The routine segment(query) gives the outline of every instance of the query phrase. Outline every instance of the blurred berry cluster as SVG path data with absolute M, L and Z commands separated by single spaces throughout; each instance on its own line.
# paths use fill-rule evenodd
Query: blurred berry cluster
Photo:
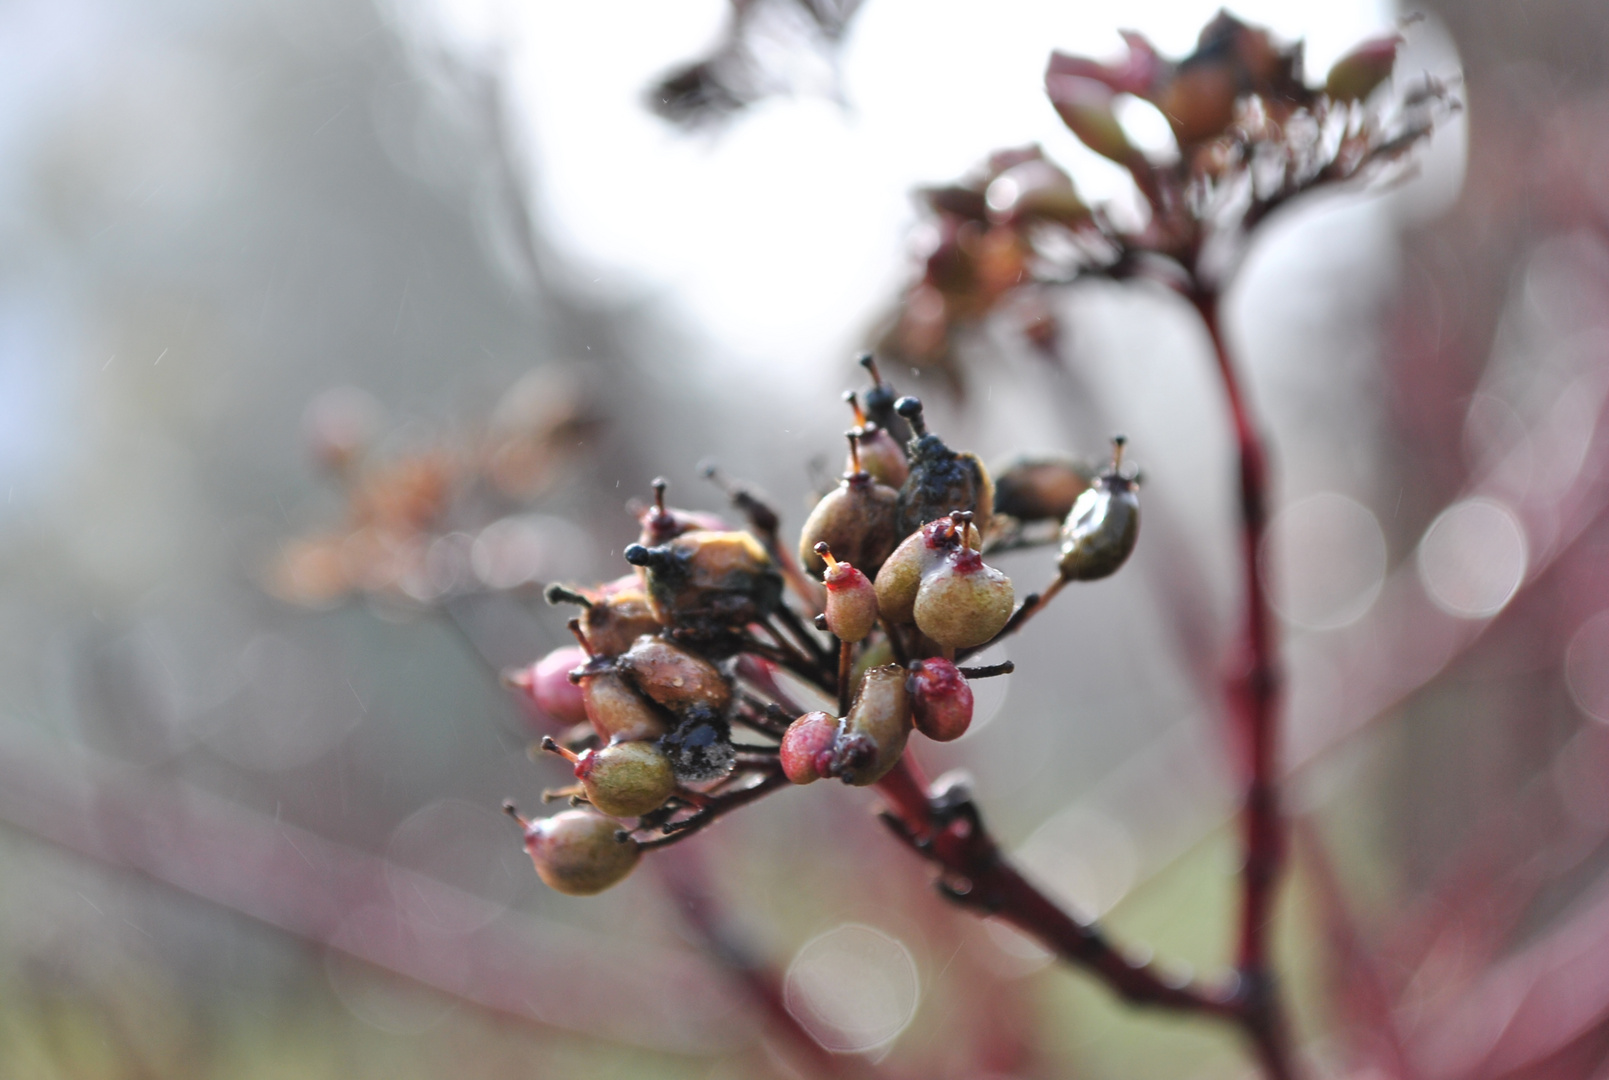
M 713 515 L 668 507 L 664 481 L 654 482 L 654 502 L 640 513 L 640 537 L 623 552 L 632 572 L 599 586 L 551 585 L 548 601 L 580 608 L 569 626 L 577 641 L 505 677 L 552 726 L 541 745 L 571 765 L 576 783 L 544 793 L 544 800 L 569 799 L 574 807 L 544 820 L 520 819 L 537 872 L 556 890 L 592 894 L 625 877 L 645 849 L 674 842 L 775 788 L 833 777 L 858 787 L 878 783 L 898 764 L 913 731 L 940 742 L 961 737 L 973 719 L 972 679 L 1010 673 L 1011 664 L 971 668 L 957 665 L 1021 625 L 1066 582 L 1103 577 L 1119 569 L 1135 545 L 1139 522 L 1135 480 L 1122 470 L 1120 438 L 1111 467 L 1099 472 L 1056 459 L 1018 460 L 995 479 L 974 453 L 955 450 L 926 428 L 919 400 L 897 395 L 868 356 L 862 361 L 874 381 L 861 395 L 847 394 L 853 418 L 843 479 L 809 513 L 794 545 L 782 542 L 778 516 L 751 491 L 718 477 L 749 526 L 735 530 Z M 1012 580 L 983 560 L 991 549 L 1057 543 L 1059 554 L 1051 587 L 1018 603 Z M 815 693 L 835 707 L 806 710 L 797 698 Z
M 964 333 L 994 312 L 1004 313 L 1038 346 L 1053 352 L 1058 332 L 1054 310 L 1043 288 L 1091 275 L 1121 278 L 1150 273 L 1179 288 L 1202 276 L 1220 281 L 1230 272 L 1246 232 L 1288 199 L 1317 187 L 1371 178 L 1419 142 L 1454 104 L 1442 84 L 1428 76 L 1401 94 L 1386 93 L 1403 38 L 1396 35 L 1365 41 L 1335 63 L 1318 88 L 1305 82 L 1302 44 L 1279 44 L 1269 32 L 1221 12 L 1201 31 L 1195 52 L 1176 61 L 1162 56 L 1140 33 L 1124 32 L 1128 55 L 1110 63 L 1053 52 L 1045 76 L 1046 93 L 1060 117 L 1082 144 L 1125 169 L 1139 196 L 1138 214 L 1086 204 L 1069 175 L 1034 145 L 998 152 L 963 181 L 918 192 L 931 224 L 921 276 L 903 295 L 878 347 L 901 363 L 937 370 L 959 385 L 957 347 Z M 1165 118 L 1174 144 L 1161 152 L 1138 148 L 1117 114 L 1124 96 L 1148 102 Z

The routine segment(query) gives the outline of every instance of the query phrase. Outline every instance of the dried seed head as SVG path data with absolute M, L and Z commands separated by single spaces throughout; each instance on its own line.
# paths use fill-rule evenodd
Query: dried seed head
M 640 691 L 659 704 L 682 716 L 694 709 L 704 709 L 722 715 L 730 704 L 732 692 L 730 684 L 713 663 L 655 635 L 644 635 L 617 659 L 618 667 L 627 673 Z
M 675 791 L 676 781 L 669 758 L 658 746 L 648 742 L 617 742 L 577 755 L 562 747 L 549 737 L 543 740 L 543 748 L 570 761 L 590 803 L 600 812 L 616 817 L 635 817 L 658 808 Z
M 941 657 L 911 662 L 908 684 L 915 727 L 934 741 L 949 741 L 964 735 L 972 720 L 975 699 L 967 680 L 953 663 Z
M 750 533 L 739 531 L 718 532 L 694 531 L 652 548 L 635 543 L 625 550 L 626 561 L 644 570 L 649 607 L 662 625 L 698 633 L 719 634 L 765 618 L 782 601 L 782 578 L 762 546 Z
M 996 471 L 994 511 L 1024 521 L 1059 521 L 1065 518 L 1078 496 L 1088 488 L 1099 470 L 1065 455 L 1037 455 L 1018 457 Z
M 1004 573 L 983 563 L 980 554 L 971 548 L 959 547 L 945 554 L 938 564 L 924 575 L 913 606 L 913 618 L 919 630 L 936 644 L 946 649 L 968 648 L 983 644 L 996 636 L 1009 620 L 1015 601 L 1012 583 Z
M 587 718 L 603 741 L 636 741 L 657 739 L 668 731 L 667 718 L 639 693 L 624 674 L 609 667 L 594 667 L 579 676 Z
M 824 578 L 826 589 L 825 620 L 828 630 L 844 642 L 859 642 L 870 634 L 878 615 L 877 594 L 871 581 L 858 569 L 847 562 L 839 562 L 825 542 L 816 544 L 816 553 L 827 562 Z
M 618 840 L 619 825 L 614 821 L 588 809 L 571 809 L 545 819 L 525 822 L 510 805 L 507 810 L 525 829 L 524 846 L 542 880 L 555 891 L 578 896 L 594 895 L 607 889 L 627 876 L 637 863 L 640 853 L 638 845 L 629 839 L 623 843 Z
M 991 479 L 980 460 L 970 452 L 956 453 L 937 436 L 927 433 L 919 399 L 904 396 L 896 405 L 896 410 L 911 424 L 914 434 L 907 448 L 910 472 L 899 493 L 898 512 L 898 532 L 907 535 L 926 523 L 958 509 L 971 511 L 980 530 L 986 533 L 993 510 L 994 493 Z
M 855 786 L 867 786 L 882 778 L 899 760 L 911 729 L 911 721 L 906 671 L 895 663 L 867 671 L 833 748 L 830 773 Z
M 1118 570 L 1129 557 L 1136 544 L 1140 520 L 1137 483 L 1120 472 L 1124 439 L 1120 436 L 1114 439 L 1113 463 L 1075 502 L 1062 526 L 1059 567 L 1062 579 L 1085 581 L 1106 577 Z
M 833 748 L 838 736 L 840 721 L 825 712 L 816 711 L 803 714 L 791 724 L 782 740 L 779 753 L 781 765 L 789 780 L 796 784 L 807 784 L 831 775 Z

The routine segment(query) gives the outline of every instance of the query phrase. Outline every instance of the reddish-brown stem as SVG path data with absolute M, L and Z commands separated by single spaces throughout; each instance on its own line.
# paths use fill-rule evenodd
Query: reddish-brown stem
M 1268 462 L 1264 443 L 1236 371 L 1219 318 L 1218 290 L 1198 283 L 1189 295 L 1210 337 L 1233 428 L 1238 460 L 1241 571 L 1244 594 L 1243 626 L 1234 668 L 1226 686 L 1227 705 L 1244 753 L 1245 789 L 1241 820 L 1244 852 L 1236 960 L 1247 1005 L 1244 1024 L 1269 1075 L 1278 1079 L 1294 1075 L 1269 956 L 1269 926 L 1285 844 L 1276 783 L 1279 676 L 1273 618 L 1257 567 L 1267 521 Z
M 1129 1002 L 1184 1011 L 1238 1018 L 1244 1008 L 1233 987 L 1214 987 L 1162 973 L 1149 959 L 1129 956 L 1111 942 L 1099 927 L 1073 917 L 1040 891 L 1008 862 L 988 833 L 963 781 L 942 781 L 930 793 L 909 752 L 877 785 L 888 805 L 882 818 L 897 836 L 940 869 L 939 890 L 959 904 L 1006 921 L 1054 951 L 1060 957 L 1091 972 Z

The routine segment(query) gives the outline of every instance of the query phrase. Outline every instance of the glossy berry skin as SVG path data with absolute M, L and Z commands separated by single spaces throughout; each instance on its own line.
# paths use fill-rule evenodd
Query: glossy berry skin
M 590 810 L 573 808 L 548 818 L 527 823 L 524 846 L 542 880 L 556 891 L 570 895 L 587 896 L 602 892 L 626 877 L 636 865 L 640 852 L 634 841 L 621 842 L 615 838 L 620 826 L 614 821 Z
M 867 671 L 833 748 L 832 774 L 855 786 L 865 786 L 875 783 L 892 769 L 902 754 L 911 728 L 910 699 L 906 688 L 907 672 L 896 663 Z
M 953 524 L 949 518 L 941 518 L 929 523 L 905 538 L 884 563 L 876 574 L 875 589 L 881 617 L 891 623 L 904 625 L 912 622 L 916 597 L 924 575 L 935 566 L 945 552 L 959 546 L 960 542 Z
M 571 670 L 584 665 L 588 659 L 586 652 L 575 645 L 555 649 L 531 665 L 506 676 L 507 684 L 520 691 L 553 726 L 564 727 L 587 722 L 583 691 L 569 677 Z
M 831 775 L 833 751 L 839 733 L 840 721 L 826 712 L 814 711 L 802 715 L 792 723 L 782 739 L 779 751 L 780 762 L 786 777 L 795 784 L 808 784 Z
M 732 688 L 714 664 L 657 636 L 645 635 L 637 639 L 630 649 L 618 657 L 617 666 L 628 674 L 638 689 L 654 701 L 680 715 L 702 708 L 716 714 L 723 714 L 731 702 Z
M 584 752 L 574 766 L 575 777 L 582 783 L 588 800 L 600 812 L 615 817 L 634 817 L 659 808 L 675 790 L 676 780 L 670 760 L 662 750 L 649 742 L 620 742 Z
M 599 668 L 584 673 L 580 679 L 587 718 L 603 741 L 636 741 L 658 739 L 669 729 L 666 720 L 635 688 L 624 674 L 610 668 Z
M 953 663 L 942 658 L 932 658 L 911 663 L 908 681 L 913 719 L 918 730 L 931 739 L 942 742 L 958 738 L 967 731 L 973 717 L 974 697 L 966 678 Z
M 1101 476 L 1076 501 L 1062 526 L 1059 568 L 1063 580 L 1091 581 L 1109 576 L 1122 566 L 1135 548 L 1140 520 L 1136 483 L 1114 472 Z
M 874 575 L 900 539 L 896 527 L 898 494 L 894 489 L 875 481 L 865 471 L 847 475 L 841 484 L 817 503 L 801 528 L 799 557 L 806 573 L 821 575 L 827 565 L 815 549 L 816 544 L 826 542 L 837 557 Z
M 825 617 L 828 629 L 843 642 L 859 642 L 868 636 L 875 625 L 878 615 L 878 603 L 875 587 L 865 574 L 847 562 L 838 562 L 828 567 L 824 575 L 826 590 Z
M 924 576 L 913 607 L 913 616 L 918 629 L 936 644 L 946 649 L 963 649 L 983 644 L 996 636 L 1010 618 L 1015 602 L 1013 585 L 1005 573 L 986 565 L 976 551 L 959 548 L 945 556 L 942 562 Z

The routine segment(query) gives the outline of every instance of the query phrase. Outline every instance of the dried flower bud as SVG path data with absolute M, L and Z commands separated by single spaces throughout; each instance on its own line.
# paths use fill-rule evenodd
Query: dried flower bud
M 1012 583 L 1004 573 L 985 564 L 977 551 L 969 547 L 959 547 L 945 555 L 938 565 L 924 575 L 913 608 L 914 620 L 919 630 L 936 644 L 945 649 L 962 649 L 984 644 L 996 636 L 1010 618 L 1015 601 Z
M 1098 470 L 1064 455 L 1019 456 L 997 470 L 994 511 L 1025 521 L 1059 521 L 1065 518 L 1078 496 L 1087 489 Z
M 557 892 L 579 896 L 593 895 L 603 891 L 625 878 L 635 866 L 640 854 L 637 844 L 629 840 L 623 843 L 617 838 L 619 827 L 615 821 L 590 810 L 573 808 L 546 819 L 525 822 L 509 807 L 509 811 L 525 828 L 524 846 L 542 880 Z
M 827 543 L 820 543 L 815 546 L 817 555 L 827 561 L 824 579 L 826 590 L 825 619 L 829 630 L 843 642 L 859 642 L 870 634 L 878 615 L 877 591 L 865 574 L 849 563 L 838 561 Z
M 592 590 L 576 590 L 558 585 L 549 586 L 544 594 L 549 604 L 572 603 L 581 606 L 580 627 L 589 651 L 595 656 L 614 656 L 626 650 L 641 635 L 659 631 L 660 623 L 651 610 L 642 584 L 633 573 Z
M 587 652 L 576 645 L 557 648 L 529 666 L 510 672 L 505 678 L 506 683 L 517 690 L 549 720 L 561 727 L 587 722 L 583 691 L 569 676 L 572 670 L 585 664 L 589 658 Z
M 1121 567 L 1135 548 L 1139 526 L 1139 507 L 1136 482 L 1120 473 L 1123 439 L 1119 436 L 1114 442 L 1113 464 L 1075 502 L 1062 526 L 1059 568 L 1063 580 L 1094 580 L 1108 576 Z
M 926 433 L 920 400 L 905 396 L 898 402 L 897 410 L 912 426 L 914 434 L 908 448 L 911 473 L 899 492 L 898 527 L 900 535 L 907 535 L 926 523 L 958 509 L 973 512 L 978 529 L 986 532 L 993 509 L 993 486 L 987 471 L 974 453 L 953 451 L 937 436 Z
M 579 676 L 587 718 L 603 741 L 636 741 L 657 739 L 668 731 L 667 719 L 642 696 L 624 674 L 609 667 L 600 667 L 586 671 Z
M 639 516 L 641 528 L 639 543 L 649 547 L 657 546 L 686 533 L 698 530 L 724 532 L 730 527 L 715 514 L 666 507 L 665 496 L 668 484 L 662 477 L 653 481 L 654 500 L 652 505 L 643 510 Z
M 973 719 L 974 697 L 967 680 L 953 663 L 942 658 L 931 658 L 911 663 L 908 684 L 915 727 L 934 741 L 950 741 L 964 734 Z
M 1323 93 L 1333 100 L 1340 102 L 1352 102 L 1364 100 L 1379 86 L 1391 77 L 1403 38 L 1398 34 L 1366 40 L 1350 51 L 1334 64 L 1327 75 Z
M 694 531 L 652 548 L 634 543 L 624 553 L 628 562 L 645 570 L 648 605 L 661 624 L 701 632 L 717 633 L 762 619 L 781 603 L 783 580 L 761 544 L 750 533 L 739 531 L 720 532 Z
M 580 781 L 589 802 L 599 811 L 614 817 L 635 817 L 657 809 L 675 791 L 676 779 L 669 756 L 655 744 L 639 741 L 614 743 L 576 755 L 560 746 L 551 739 L 545 739 L 543 747 L 564 757 L 573 764 L 575 777 Z
M 875 481 L 861 468 L 858 453 L 858 432 L 850 432 L 851 468 L 838 487 L 820 500 L 807 518 L 801 530 L 798 558 L 808 574 L 821 574 L 826 567 L 816 547 L 825 541 L 843 559 L 873 574 L 897 544 L 896 524 L 898 492 Z
M 659 704 L 680 715 L 700 707 L 718 715 L 725 712 L 731 700 L 731 686 L 713 663 L 659 637 L 645 635 L 637 639 L 632 648 L 618 657 L 617 666 L 629 674 L 638 689 Z
M 788 779 L 795 784 L 807 784 L 831 775 L 833 749 L 839 733 L 840 721 L 826 712 L 814 711 L 802 715 L 790 725 L 781 742 L 779 753 L 781 766 Z
M 870 669 L 862 680 L 856 697 L 833 748 L 830 773 L 855 786 L 866 786 L 874 783 L 888 773 L 899 760 L 911 729 L 911 721 L 905 669 L 896 664 Z

